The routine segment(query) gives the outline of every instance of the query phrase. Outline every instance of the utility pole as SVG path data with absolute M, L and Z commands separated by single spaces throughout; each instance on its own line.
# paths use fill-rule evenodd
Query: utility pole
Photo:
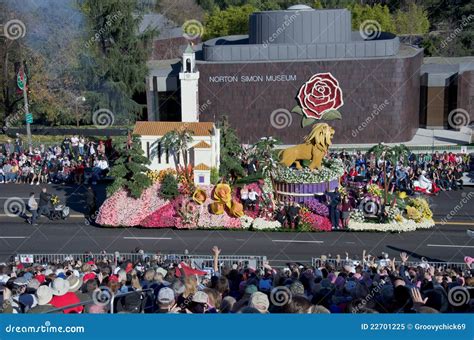
M 26 123 L 27 135 L 27 137 L 29 152 L 32 153 L 32 143 L 31 128 L 30 124 L 32 123 L 32 116 L 29 112 L 28 100 L 27 93 L 27 77 L 25 72 L 25 68 L 26 68 L 25 62 L 23 62 L 22 66 L 19 71 L 19 73 L 17 79 L 17 83 L 20 88 L 22 88 L 24 100 L 24 107 Z

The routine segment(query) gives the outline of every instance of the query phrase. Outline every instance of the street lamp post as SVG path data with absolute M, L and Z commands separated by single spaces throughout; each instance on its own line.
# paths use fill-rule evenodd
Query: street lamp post
M 78 103 L 80 102 L 82 103 L 86 101 L 86 98 L 84 96 L 80 96 L 75 99 L 75 109 L 76 123 L 76 127 L 79 127 L 79 123 L 80 119 L 78 112 Z

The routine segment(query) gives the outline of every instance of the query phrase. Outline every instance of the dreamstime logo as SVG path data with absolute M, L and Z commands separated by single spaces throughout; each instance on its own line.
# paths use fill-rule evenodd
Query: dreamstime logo
M 95 41 L 96 42 L 108 31 L 109 31 L 114 21 L 116 21 L 124 15 L 120 12 L 122 11 L 117 11 L 105 17 L 106 21 L 104 26 L 99 29 L 91 38 L 87 40 L 84 46 L 89 49 Z
M 12 217 L 20 216 L 24 214 L 26 208 L 24 200 L 18 197 L 11 197 L 6 200 L 4 204 L 4 211 L 7 216 Z
M 450 42 L 454 40 L 464 29 L 464 27 L 468 26 L 473 19 L 474 19 L 474 15 L 470 14 L 468 17 L 463 19 L 460 26 L 456 27 L 453 32 L 450 33 L 441 43 L 441 48 L 446 48 Z
M 463 198 L 462 198 L 446 216 L 447 217 L 442 218 L 440 224 L 443 225 L 445 224 L 455 216 L 459 213 L 458 212 L 462 210 L 474 196 L 474 192 L 473 192 L 466 193 L 462 193 Z
M 13 114 L 8 116 L 5 120 L 5 124 L 2 128 L 2 129 L 5 133 L 11 126 L 16 124 L 24 116 L 25 112 L 24 108 L 21 108 L 19 111 Z
M 379 22 L 375 20 L 366 20 L 361 23 L 361 24 L 359 28 L 359 33 L 361 37 L 365 40 L 373 40 L 379 38 L 381 33 L 381 26 Z
M 211 100 L 207 99 L 209 100 L 206 100 L 206 102 L 199 106 L 199 111 L 198 109 L 199 113 L 200 113 L 204 112 L 209 109 L 210 105 L 212 104 Z
M 368 217 L 373 216 L 378 216 L 378 215 L 381 211 L 381 206 L 379 202 L 370 197 L 365 197 L 360 203 L 359 208 L 363 213 L 364 215 Z
M 275 306 L 283 306 L 291 302 L 292 298 L 292 294 L 290 290 L 290 289 L 284 286 L 278 286 L 274 288 L 273 288 L 270 294 L 270 302 Z
M 271 43 L 280 35 L 284 32 L 286 28 L 290 26 L 296 18 L 296 17 L 300 15 L 300 11 L 299 11 L 297 12 L 296 12 L 290 16 L 285 16 L 285 20 L 284 21 L 268 39 L 269 40 L 264 41 L 262 45 L 263 45 L 264 48 L 267 48 L 269 43 Z
M 107 287 L 100 287 L 100 288 L 94 291 L 92 295 L 92 299 L 95 305 L 104 306 L 108 305 L 111 301 L 113 296 L 113 292 Z
M 11 19 L 13 20 L 10 20 L 4 25 L 3 30 L 3 35 L 7 38 L 11 40 L 15 40 L 21 38 L 23 38 L 26 34 L 26 27 L 24 23 L 20 20 L 16 19 Z
M 183 37 L 189 40 L 193 40 L 197 38 L 202 36 L 204 32 L 204 28 L 203 24 L 199 21 L 194 19 L 190 20 L 188 20 L 183 23 L 182 28 L 183 33 Z
M 448 116 L 448 122 L 449 126 L 455 129 L 459 129 L 470 124 L 470 114 L 465 110 L 461 108 L 458 108 L 451 111 Z
M 273 111 L 270 116 L 270 122 L 272 126 L 276 129 L 283 129 L 288 127 L 291 126 L 292 122 L 292 116 L 290 112 L 286 109 L 280 108 Z
M 115 117 L 113 112 L 107 109 L 98 109 L 100 110 L 96 110 L 93 114 L 92 121 L 94 126 L 100 129 L 108 128 L 114 124 Z
M 379 105 L 375 104 L 373 105 L 373 109 L 371 113 L 363 122 L 358 125 L 356 129 L 352 130 L 352 135 L 354 138 L 368 126 L 385 108 L 390 103 L 387 99 L 381 104 Z
M 363 298 L 361 302 L 356 305 L 352 311 L 352 313 L 357 313 L 375 298 L 381 291 L 386 282 L 383 279 L 379 282 L 378 282 L 376 286 L 372 288 L 371 289 L 367 295 Z
M 461 306 L 468 303 L 470 299 L 470 293 L 468 289 L 468 288 L 462 286 L 458 286 L 449 290 L 448 295 L 448 300 L 451 305 L 457 307 Z

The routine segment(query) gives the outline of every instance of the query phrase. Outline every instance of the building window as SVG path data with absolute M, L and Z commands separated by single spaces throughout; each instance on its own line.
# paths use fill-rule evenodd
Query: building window
M 192 72 L 191 67 L 191 63 L 190 59 L 186 59 L 186 72 L 184 73 L 190 73 Z
M 165 160 L 166 164 L 169 164 L 169 150 L 167 147 L 166 152 L 166 156 Z
M 205 182 L 205 177 L 201 175 L 199 177 L 199 183 L 201 183 L 201 184 Z
M 147 158 L 150 159 L 150 142 L 146 142 L 146 150 Z

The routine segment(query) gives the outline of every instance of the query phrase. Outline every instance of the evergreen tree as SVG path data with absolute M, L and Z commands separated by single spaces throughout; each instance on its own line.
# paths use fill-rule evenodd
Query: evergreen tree
M 120 119 L 133 121 L 135 117 L 130 117 L 130 113 L 137 115 L 141 112 L 142 106 L 133 99 L 134 95 L 145 90 L 145 78 L 148 73 L 147 63 L 152 38 L 156 35 L 156 31 L 147 29 L 143 32 L 139 32 L 139 27 L 142 17 L 138 11 L 137 0 L 80 0 L 80 7 L 85 17 L 87 32 L 85 36 L 85 41 L 78 71 L 78 75 L 82 81 L 82 85 L 85 91 L 85 96 L 94 111 L 98 109 L 109 109 L 114 113 L 116 122 Z
M 220 141 L 221 145 L 220 162 L 220 167 L 219 171 L 221 176 L 227 178 L 231 175 L 236 176 L 241 176 L 244 174 L 244 170 L 241 164 L 242 147 L 234 129 L 230 125 L 226 116 L 223 117 L 219 125 L 220 131 Z
M 177 197 L 179 195 L 178 184 L 177 180 L 174 175 L 170 174 L 166 174 L 168 175 L 165 175 L 161 183 L 160 190 L 160 195 L 164 198 L 169 199 L 173 199 Z
M 111 169 L 110 174 L 114 179 L 113 183 L 107 187 L 107 194 L 110 195 L 122 188 L 127 189 L 133 197 L 138 198 L 140 197 L 144 189 L 151 186 L 152 182 L 145 173 L 149 170 L 146 166 L 151 163 L 143 154 L 139 137 L 135 135 L 125 138 L 118 138 L 114 145 L 113 144 L 115 152 L 118 156 L 114 161 L 114 165 Z

